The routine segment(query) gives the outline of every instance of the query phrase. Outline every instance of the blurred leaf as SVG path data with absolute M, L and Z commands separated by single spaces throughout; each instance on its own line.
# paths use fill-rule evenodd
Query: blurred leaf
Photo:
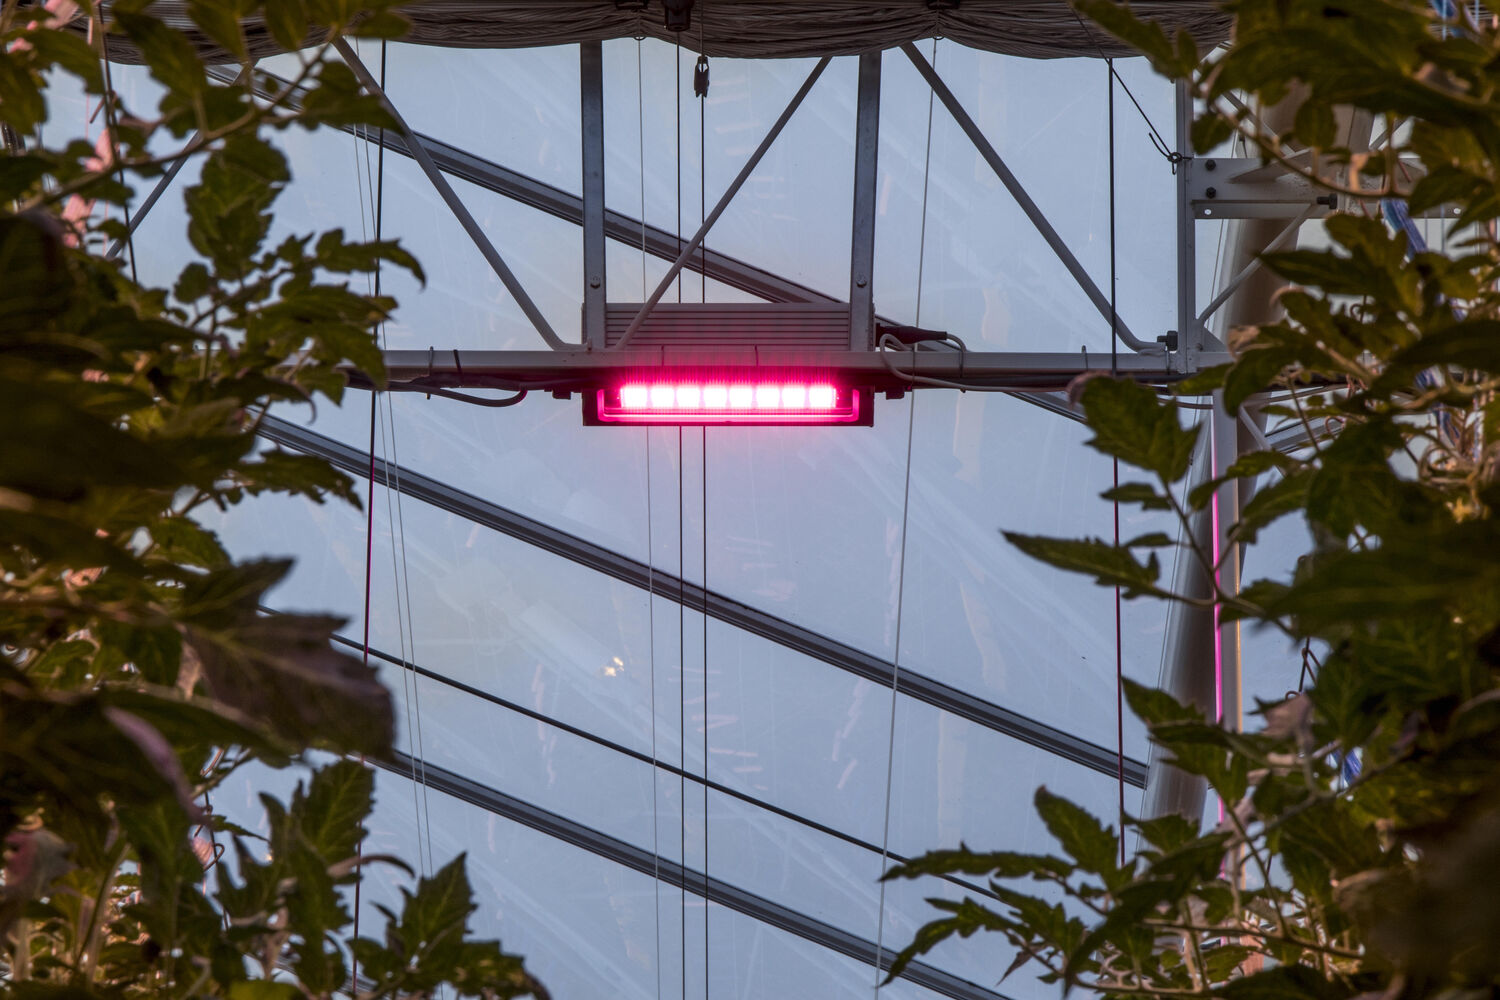
M 990 875 L 996 878 L 1017 878 L 1034 875 L 1045 877 L 1065 877 L 1072 872 L 1074 866 L 1060 858 L 1011 852 L 994 852 L 976 853 L 961 845 L 958 850 L 932 851 L 902 864 L 895 865 L 881 877 L 883 881 L 899 878 L 918 878 L 924 875 L 940 875 L 958 873 L 972 875 Z
M 1170 500 L 1147 483 L 1126 483 L 1103 492 L 1100 497 L 1109 501 L 1125 503 L 1138 503 L 1146 510 L 1171 510 Z
M 220 569 L 229 565 L 230 559 L 214 534 L 195 522 L 183 517 L 168 517 L 151 526 L 151 534 L 159 549 L 158 555 L 174 562 L 209 569 Z
M 172 93 L 192 97 L 200 94 L 207 89 L 207 82 L 203 67 L 190 41 L 180 32 L 173 30 L 157 18 L 135 13 L 116 7 L 111 12 L 113 18 L 135 44 L 152 75 Z
M 1159 595 L 1164 593 L 1155 585 L 1161 571 L 1154 552 L 1145 564 L 1140 563 L 1126 547 L 1118 547 L 1099 539 L 1072 540 L 1023 535 L 1012 532 L 1003 532 L 1006 539 L 1030 556 L 1060 569 L 1091 575 L 1102 585 L 1121 587 L 1126 597 L 1148 594 Z
M 187 638 L 202 660 L 206 690 L 215 699 L 265 721 L 277 734 L 304 745 L 327 746 L 375 755 L 388 753 L 392 738 L 392 712 L 389 693 L 379 681 L 375 671 L 329 645 L 329 637 L 343 620 L 318 616 L 280 615 L 225 623 L 217 616 L 201 625 L 189 619 Z M 247 587 L 245 593 L 257 601 L 262 590 Z
M 1091 815 L 1075 804 L 1042 788 L 1035 793 L 1034 802 L 1037 812 L 1053 836 L 1082 869 L 1102 875 L 1106 884 L 1114 883 L 1119 872 L 1117 857 L 1119 842 L 1112 829 L 1107 829 Z
M 1197 428 L 1185 432 L 1179 425 L 1176 405 L 1158 399 L 1153 390 L 1132 381 L 1097 377 L 1083 383 L 1080 399 L 1095 437 L 1088 442 L 1094 448 L 1141 468 L 1154 472 L 1166 482 L 1175 482 L 1186 472 L 1197 437 Z
M 305 799 L 299 789 L 292 802 L 292 812 L 308 845 L 329 865 L 353 856 L 365 833 L 362 823 L 371 810 L 375 776 L 369 768 L 353 761 L 342 760 L 314 771 Z

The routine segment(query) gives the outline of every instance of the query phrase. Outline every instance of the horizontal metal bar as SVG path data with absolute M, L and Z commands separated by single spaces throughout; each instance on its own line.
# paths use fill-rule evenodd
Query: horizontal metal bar
M 880 352 L 725 346 L 721 347 L 639 348 L 608 352 L 490 351 L 385 351 L 387 378 L 393 383 L 427 384 L 447 388 L 529 388 L 573 391 L 599 387 L 601 383 L 652 371 L 716 369 L 811 370 L 863 387 L 895 391 L 912 387 L 911 381 L 891 372 Z M 1108 352 L 1029 353 L 921 350 L 892 358 L 903 373 L 950 381 L 961 380 L 976 387 L 1059 390 L 1080 374 L 1109 368 Z M 1120 354 L 1119 374 L 1149 382 L 1169 382 L 1182 378 L 1164 355 Z M 1202 354 L 1200 363 L 1205 366 L 1228 359 L 1228 355 Z M 370 382 L 354 372 L 353 385 L 367 388 Z
M 1368 198 L 1352 196 L 1343 192 L 1330 192 L 1299 171 L 1311 171 L 1316 165 L 1309 150 L 1292 153 L 1287 164 L 1263 162 L 1259 157 L 1216 157 L 1201 160 L 1201 168 L 1191 174 L 1187 194 L 1194 216 L 1199 219 L 1272 218 L 1298 218 L 1305 212 L 1312 217 L 1321 218 L 1338 209 L 1349 210 L 1358 204 L 1373 208 L 1381 197 L 1379 191 L 1371 191 Z M 1453 218 L 1459 214 L 1459 208 L 1450 202 L 1427 208 L 1416 216 L 1427 218 Z M 1400 166 L 1409 184 L 1426 172 L 1424 166 L 1414 159 L 1404 158 Z M 1327 175 L 1333 183 L 1348 184 L 1347 169 L 1338 166 Z
M 423 783 L 427 787 L 674 886 L 719 905 L 853 959 L 888 970 L 895 957 L 894 951 L 739 887 L 656 854 L 441 767 L 396 751 L 392 761 L 370 761 L 385 770 Z M 1010 1000 L 1005 996 L 920 961 L 912 961 L 899 977 L 956 1000 Z
M 630 558 L 406 468 L 391 466 L 399 481 L 400 492 L 657 595 L 701 611 L 718 620 L 889 688 L 897 682 L 892 662 L 847 645 Z M 1119 764 L 1116 751 L 1001 706 L 904 666 L 900 671 L 899 690 L 910 697 L 1114 778 Z M 357 476 L 368 476 L 371 460 L 368 453 L 277 418 L 267 416 L 261 424 L 261 436 L 308 454 L 314 454 Z M 1128 757 L 1124 763 L 1126 781 L 1138 786 L 1145 782 L 1145 764 Z

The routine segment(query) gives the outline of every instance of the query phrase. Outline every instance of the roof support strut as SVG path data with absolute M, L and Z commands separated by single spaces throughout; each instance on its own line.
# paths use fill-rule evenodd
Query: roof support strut
M 413 139 L 407 144 L 424 173 L 545 342 L 555 350 L 577 349 L 577 345 L 567 344 L 561 340 L 432 159 L 418 142 Z M 379 100 L 395 120 L 401 132 L 411 140 L 411 129 L 379 84 L 344 38 L 336 36 L 331 43 L 368 91 Z
M 604 220 L 605 198 L 604 74 L 601 43 L 596 41 L 580 44 L 580 72 L 582 157 L 583 315 L 583 341 L 591 350 L 605 347 L 606 255 Z
M 390 130 L 344 124 L 340 130 L 405 157 L 416 159 L 412 148 L 419 145 L 443 172 L 552 216 L 581 226 L 584 218 L 583 200 L 578 196 L 418 131 L 406 135 Z M 834 302 L 831 296 L 720 252 L 699 248 L 684 268 L 772 302 Z M 678 235 L 606 207 L 604 211 L 605 236 L 667 261 L 675 259 L 682 245 Z M 219 67 L 209 67 L 209 74 L 224 82 L 234 77 Z M 267 99 L 272 94 L 257 84 L 257 95 Z M 282 99 L 293 106 L 300 106 L 295 96 Z
M 870 350 L 874 345 L 875 319 L 873 303 L 875 228 L 877 200 L 877 161 L 879 130 L 881 74 L 881 54 L 878 50 L 859 56 L 852 224 L 850 286 L 850 350 Z
M 831 61 L 830 56 L 820 59 L 756 149 L 704 220 L 697 231 L 675 260 L 616 345 L 616 349 L 624 348 L 677 277 L 688 259 L 702 243 L 707 234 L 764 156 Z
M 1111 318 L 1110 300 L 1098 287 L 994 148 L 943 80 L 912 43 L 904 43 L 901 48 L 1008 191 L 1081 288 L 1106 320 Z M 1144 342 L 1131 332 L 1123 321 L 1115 317 L 1119 338 L 1135 351 L 1145 353 L 1163 353 L 1163 345 Z

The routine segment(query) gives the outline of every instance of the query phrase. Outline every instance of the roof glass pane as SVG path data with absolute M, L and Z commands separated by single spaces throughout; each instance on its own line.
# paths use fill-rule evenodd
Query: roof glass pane
M 581 192 L 578 46 L 572 45 L 539 48 L 475 49 L 391 43 L 386 46 L 386 91 L 413 129 L 577 195 Z M 365 42 L 359 56 L 374 71 L 378 58 L 379 43 Z
M 892 52 L 883 61 L 880 169 L 882 176 L 877 223 L 877 309 L 899 320 L 956 333 L 976 349 L 1031 351 L 1109 350 L 1110 324 L 1091 303 L 939 100 L 929 104 L 927 87 L 905 56 Z M 1093 60 L 1027 60 L 976 51 L 942 41 L 936 49 L 936 69 L 1098 287 L 1109 288 L 1109 179 L 1104 67 Z M 1126 325 L 1149 341 L 1174 325 L 1175 189 L 1169 165 L 1150 144 L 1133 108 L 1121 107 L 1117 139 L 1119 312 Z M 1154 120 L 1170 125 L 1171 85 L 1121 60 L 1133 88 Z M 934 57 L 931 42 L 918 46 L 930 62 Z M 922 316 L 915 315 L 920 270 Z

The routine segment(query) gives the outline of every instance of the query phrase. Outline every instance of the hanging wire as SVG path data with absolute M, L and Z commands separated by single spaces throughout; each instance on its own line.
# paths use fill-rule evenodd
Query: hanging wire
M 373 537 L 375 473 L 375 442 L 377 419 L 376 393 L 371 392 L 369 442 L 369 467 L 367 497 L 367 513 L 363 621 L 362 659 L 365 669 L 369 670 L 370 652 L 370 625 Z M 354 889 L 354 905 L 353 936 L 356 941 L 359 936 L 363 871 L 362 865 L 357 873 Z M 351 972 L 349 992 L 352 997 L 357 993 L 359 959 L 356 952 L 351 952 Z M 356 859 L 361 861 L 364 837 L 360 836 L 356 842 Z M 365 758 L 361 753 L 360 764 L 365 766 Z
M 678 549 L 679 561 L 678 574 L 679 590 L 677 603 L 679 616 L 679 755 L 680 759 L 679 794 L 680 833 L 679 858 L 684 874 L 687 869 L 686 840 L 686 774 L 687 770 L 686 745 L 685 612 L 685 593 L 683 509 L 683 426 L 678 425 L 677 497 L 678 503 Z M 687 881 L 684 877 L 680 885 L 680 952 L 682 997 L 686 1000 L 686 963 Z
M 409 584 L 405 549 L 404 518 L 402 514 L 399 459 L 396 448 L 394 408 L 388 397 L 383 408 L 384 418 L 381 423 L 381 444 L 387 493 L 388 522 L 392 526 L 391 553 L 399 647 L 403 658 L 416 663 L 414 633 L 411 624 Z M 431 838 L 424 836 L 423 818 L 426 795 L 425 753 L 421 735 L 421 721 L 417 678 L 411 678 L 409 687 L 403 670 L 403 700 L 409 738 L 413 740 L 412 787 L 415 816 L 417 823 L 419 869 L 426 875 L 431 871 Z M 387 426 L 390 436 L 387 447 Z M 400 539 L 398 556 L 398 534 Z
M 370 149 L 372 140 L 367 128 L 355 127 L 356 142 L 353 151 L 360 209 L 361 240 L 370 239 L 369 228 L 378 212 L 377 200 Z M 399 608 L 400 595 L 394 536 L 392 534 L 392 557 L 393 579 L 398 599 L 398 641 L 403 662 L 415 662 L 414 651 L 409 657 Z M 419 868 L 423 864 L 421 815 L 422 813 L 415 768 L 412 769 L 412 790 L 415 822 L 418 836 L 418 854 Z M 402 704 L 409 734 L 414 730 L 411 710 L 411 688 L 417 681 L 402 670 Z M 386 483 L 387 517 L 390 524 L 395 524 L 390 493 L 389 461 L 386 461 Z M 372 296 L 378 294 L 378 278 L 367 276 L 367 289 Z M 387 454 L 385 439 L 385 420 L 380 420 L 381 442 L 381 454 Z M 372 389 L 372 418 L 378 411 L 379 394 Z M 374 439 L 372 430 L 372 462 L 374 453 Z M 377 326 L 376 337 L 381 337 L 381 331 Z M 370 224 L 365 215 L 368 207 Z
M 703 727 L 702 746 L 703 768 L 703 948 L 704 995 L 707 1000 L 710 988 L 709 927 L 710 912 L 709 897 L 710 830 L 709 815 L 709 721 L 708 598 L 708 537 L 707 480 L 708 476 L 707 437 L 708 429 L 705 424 L 701 429 L 701 508 L 703 605 L 702 610 L 702 671 Z M 697 72 L 695 67 L 695 91 L 699 98 L 700 151 L 700 227 L 706 219 L 706 104 L 708 88 L 707 64 L 704 41 L 707 4 L 704 0 L 699 12 L 700 41 L 698 66 L 703 68 L 702 87 L 698 87 Z M 705 264 L 700 273 L 700 302 L 706 304 L 707 280 L 707 243 L 699 251 Z
M 387 476 L 394 470 L 394 487 L 398 531 L 400 538 L 401 582 L 405 600 L 406 631 L 411 653 L 411 662 L 416 663 L 415 638 L 404 517 L 396 427 L 393 401 L 387 398 L 386 412 L 390 427 L 391 458 L 387 465 Z M 411 713 L 415 719 L 416 749 L 415 759 L 417 775 L 421 788 L 421 809 L 418 817 L 418 861 L 420 869 L 422 841 L 426 844 L 427 874 L 434 872 L 430 803 L 428 791 L 420 698 L 420 680 L 413 676 Z M 375 215 L 375 235 L 377 242 L 382 238 L 383 216 L 383 174 L 384 144 L 382 127 L 378 147 L 377 205 Z M 380 84 L 382 90 L 386 88 L 387 40 L 381 39 Z M 512 405 L 526 396 L 524 390 L 511 399 L 487 405 Z M 382 271 L 377 258 L 375 273 L 375 290 L 379 296 Z M 386 346 L 385 325 L 381 322 L 379 332 L 382 349 Z M 446 995 L 446 989 L 439 984 L 435 994 L 440 1000 Z M 398 634 L 400 629 L 401 602 L 398 596 Z
M 677 255 L 681 256 L 682 242 L 681 131 L 681 94 L 682 88 L 681 45 L 679 37 L 675 50 L 674 65 L 676 96 L 674 104 L 674 150 L 676 185 L 676 223 Z M 682 277 L 680 269 L 676 278 L 677 302 L 682 303 Z
M 112 72 L 109 58 L 108 33 L 105 27 L 101 8 L 95 11 L 100 34 L 101 51 L 105 85 L 104 104 L 106 127 L 109 131 L 112 159 L 116 167 L 121 185 L 125 185 L 125 170 L 119 150 L 115 93 L 112 81 Z M 132 282 L 138 283 L 138 278 L 129 200 L 125 199 L 123 208 L 131 276 Z
M 707 427 L 703 426 L 701 437 L 702 582 L 703 592 L 702 617 L 702 664 L 703 732 L 702 745 L 703 767 L 703 841 L 704 961 L 705 999 L 709 988 L 709 870 L 710 848 L 709 803 L 710 780 L 709 765 L 709 671 L 708 648 L 708 539 L 707 479 L 708 471 L 707 446 Z
M 1176 151 L 1166 141 L 1126 83 L 1114 68 L 1113 59 L 1105 54 L 1097 39 L 1076 8 L 1069 4 L 1069 9 L 1081 27 L 1100 58 L 1105 60 L 1111 76 L 1125 92 L 1149 130 L 1148 135 L 1153 146 L 1173 167 L 1174 173 L 1177 164 L 1188 158 L 1183 154 Z
M 649 670 L 649 703 L 651 738 L 651 784 L 654 944 L 654 964 L 656 979 L 656 997 L 662 1000 L 661 958 L 659 799 L 657 787 L 658 752 L 654 610 L 655 605 L 654 565 L 655 559 L 654 536 L 654 509 L 652 493 L 651 427 L 645 427 L 644 432 L 646 488 L 648 640 Z M 642 299 L 647 295 L 646 209 L 644 159 L 643 38 L 637 36 L 638 156 L 640 184 Z
M 657 788 L 658 752 L 657 733 L 656 670 L 654 613 L 655 607 L 654 566 L 655 556 L 653 527 L 654 511 L 652 496 L 651 427 L 645 427 L 645 434 L 647 550 L 648 646 L 650 663 L 649 684 L 651 741 L 651 796 L 652 806 L 653 902 L 655 937 L 655 964 L 658 1000 L 662 998 L 661 963 L 659 800 Z
M 1116 167 L 1114 91 L 1117 78 L 1112 59 L 1106 59 L 1108 74 L 1106 78 L 1108 127 L 1109 222 L 1111 377 L 1118 377 L 1118 351 L 1116 201 Z M 1117 774 L 1120 865 L 1124 867 L 1126 854 L 1125 827 L 1124 729 L 1123 692 L 1123 638 L 1121 589 L 1118 585 L 1114 589 L 1116 706 L 1117 724 Z M 1118 550 L 1120 543 L 1120 504 L 1117 498 L 1112 504 L 1114 545 Z M 1113 487 L 1119 489 L 1119 459 L 1115 456 L 1112 460 Z
M 386 455 L 384 477 L 387 494 L 387 518 L 394 528 L 391 541 L 398 638 L 403 658 L 416 663 L 415 636 L 404 525 L 404 510 L 394 405 L 388 398 L 384 407 L 385 418 L 380 425 L 382 454 Z M 425 765 L 425 742 L 423 738 L 419 680 L 403 673 L 403 699 L 409 738 L 414 736 L 413 777 L 414 816 L 418 841 L 418 866 L 426 874 L 434 870 L 428 787 Z M 383 172 L 384 146 L 382 129 L 376 142 L 377 157 L 375 171 L 370 170 L 370 135 L 364 132 L 366 172 L 374 179 L 369 191 L 373 196 L 370 208 L 374 222 L 375 240 L 379 241 L 383 234 Z M 388 51 L 386 42 L 381 40 L 380 85 L 385 86 Z M 381 290 L 382 270 L 377 260 L 373 280 L 373 293 L 378 296 Z M 383 322 L 376 330 L 382 349 L 387 345 Z M 518 398 L 489 405 L 507 405 Z M 378 401 L 379 393 L 371 394 Z
M 887 768 L 883 812 L 880 871 L 883 877 L 890 857 L 889 834 L 893 784 L 896 723 L 900 677 L 899 672 L 905 565 L 916 395 L 914 391 L 909 393 L 908 429 L 898 570 L 898 585 L 888 740 Z M 925 260 L 925 236 L 927 220 L 934 103 L 934 95 L 930 88 L 924 159 L 924 176 L 919 233 L 919 252 L 915 307 L 915 324 L 920 326 Z M 879 883 L 879 895 L 874 966 L 874 995 L 878 1000 L 882 983 L 883 940 L 886 884 L 883 878 Z M 934 37 L 930 62 L 935 72 L 938 64 L 938 39 Z
M 378 394 L 372 389 L 370 399 L 370 424 L 368 448 L 369 460 L 369 477 L 368 481 L 362 657 L 364 668 L 369 669 L 370 652 L 371 586 L 373 574 L 373 539 L 375 472 L 375 445 L 378 416 Z M 353 150 L 362 239 L 367 239 L 366 204 L 366 176 L 361 170 L 359 136 L 357 131 Z M 357 873 L 354 890 L 353 937 L 358 940 L 361 917 L 363 872 L 362 866 Z M 358 957 L 351 952 L 351 970 L 349 992 L 351 996 L 357 992 L 358 978 Z M 362 859 L 364 837 L 360 836 L 356 843 L 356 857 Z M 367 289 L 375 295 L 375 285 L 367 277 Z M 376 206 L 372 200 L 370 207 L 371 215 L 376 215 Z M 365 144 L 366 168 L 368 168 L 368 143 Z M 406 670 L 402 670 L 404 686 L 407 680 Z M 360 764 L 365 765 L 365 758 L 361 753 Z

